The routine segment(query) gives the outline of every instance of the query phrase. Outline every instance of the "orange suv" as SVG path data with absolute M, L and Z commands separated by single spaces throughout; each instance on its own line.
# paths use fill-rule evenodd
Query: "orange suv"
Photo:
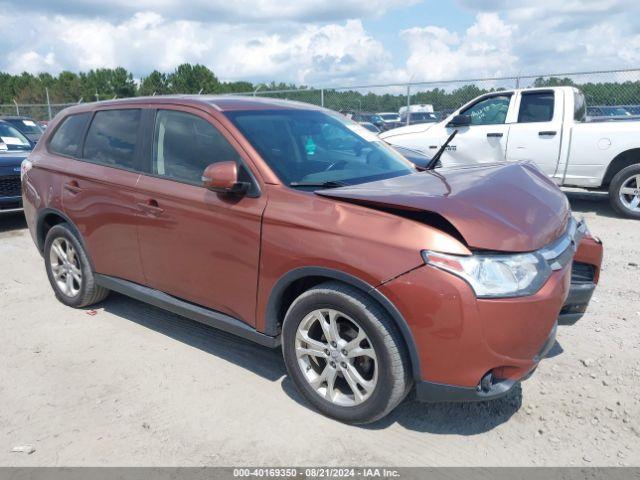
M 467 401 L 499 398 L 532 372 L 554 342 L 557 320 L 574 322 L 584 311 L 598 279 L 603 247 L 571 214 L 565 195 L 532 164 L 496 164 L 422 171 L 363 127 L 334 112 L 304 104 L 251 98 L 181 96 L 132 99 L 74 106 L 56 116 L 22 169 L 23 203 L 31 235 L 44 258 L 47 274 L 58 300 L 76 309 L 100 302 L 113 290 L 273 348 L 281 346 L 288 372 L 303 396 L 322 413 L 346 422 L 365 423 L 379 419 L 395 407 L 415 385 L 418 398 L 427 401 Z

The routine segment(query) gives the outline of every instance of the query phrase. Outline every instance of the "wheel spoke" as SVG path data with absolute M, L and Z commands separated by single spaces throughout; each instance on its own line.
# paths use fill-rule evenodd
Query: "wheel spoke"
M 334 310 L 329 310 L 329 326 L 333 340 L 337 342 L 337 341 L 341 339 L 338 326 L 337 319 L 340 314 Z
M 63 261 L 67 260 L 67 256 L 65 252 L 63 250 L 60 244 L 61 243 L 54 243 L 51 248 L 58 257 L 59 259 Z
M 337 340 L 333 335 L 333 330 L 325 317 L 323 312 L 319 312 L 316 316 L 316 319 L 319 323 L 321 327 L 327 342 L 332 342 Z
M 636 196 L 631 200 L 630 205 L 630 207 L 633 209 L 639 208 L 637 207 L 640 206 L 640 196 Z
M 376 360 L 377 359 L 375 353 L 375 351 L 371 348 L 362 348 L 358 347 L 352 349 L 348 351 L 347 358 L 355 358 L 363 356 L 366 356 L 374 360 Z
M 70 267 L 71 268 L 71 272 L 70 272 L 74 279 L 80 284 L 81 280 L 81 271 L 79 268 L 72 264 Z
M 67 292 L 69 295 L 72 294 L 73 290 L 73 276 L 68 273 L 66 275 L 66 281 L 65 281 Z
M 363 329 L 361 328 L 360 328 L 356 337 L 347 343 L 344 347 L 344 349 L 348 352 L 350 352 L 355 349 L 360 347 L 361 342 L 366 338 L 366 334 L 365 334 Z
M 333 401 L 335 398 L 335 381 L 337 377 L 337 370 L 329 366 L 325 370 L 329 370 L 326 375 L 326 380 L 327 384 L 325 396 L 329 401 Z
M 361 376 L 353 366 L 348 364 L 347 368 L 342 370 L 343 375 L 354 395 L 355 401 L 360 402 L 364 400 L 364 395 L 359 388 L 358 385 L 366 386 L 359 381 L 366 383 Z
M 625 187 L 621 189 L 621 194 L 626 195 L 634 196 L 635 194 L 635 189 L 631 187 Z
M 327 364 L 321 373 L 312 380 L 309 382 L 314 389 L 318 390 L 326 380 L 329 373 L 329 370 L 332 370 L 332 367 L 331 367 Z

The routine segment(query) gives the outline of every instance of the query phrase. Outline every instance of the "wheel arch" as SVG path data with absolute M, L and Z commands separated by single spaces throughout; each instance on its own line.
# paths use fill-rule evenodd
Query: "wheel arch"
M 609 165 L 603 178 L 602 187 L 608 188 L 614 176 L 623 169 L 632 165 L 640 164 L 640 148 L 633 148 L 620 153 L 613 159 Z
M 302 267 L 291 271 L 282 276 L 275 284 L 270 294 L 266 309 L 265 334 L 275 336 L 280 334 L 280 328 L 286 312 L 293 301 L 302 293 L 310 288 L 327 281 L 337 281 L 356 288 L 369 296 L 381 306 L 394 322 L 401 334 L 409 355 L 411 372 L 414 379 L 420 379 L 420 368 L 419 357 L 411 329 L 401 313 L 389 299 L 373 286 L 353 275 L 337 270 L 321 267 Z
M 47 234 L 52 227 L 61 223 L 67 224 L 81 244 L 84 250 L 93 271 L 95 271 L 94 265 L 79 230 L 72 220 L 65 214 L 59 210 L 52 208 L 43 208 L 38 214 L 36 225 L 36 241 L 37 247 L 41 253 L 43 253 Z

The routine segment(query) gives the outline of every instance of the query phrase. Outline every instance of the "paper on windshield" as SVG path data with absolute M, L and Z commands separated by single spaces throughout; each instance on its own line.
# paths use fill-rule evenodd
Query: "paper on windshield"
M 22 121 L 24 125 L 32 127 L 36 127 L 36 123 L 34 121 L 30 120 L 24 120 Z
M 0 138 L 4 144 L 9 145 L 25 145 L 25 142 L 19 138 L 15 137 L 2 136 Z

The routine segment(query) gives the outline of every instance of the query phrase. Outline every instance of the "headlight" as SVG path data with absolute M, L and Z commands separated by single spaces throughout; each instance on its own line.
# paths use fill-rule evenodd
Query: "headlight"
M 514 297 L 535 294 L 548 279 L 551 273 L 551 268 L 539 253 L 511 254 L 476 254 L 469 256 L 458 256 L 423 250 L 422 255 L 427 264 L 446 271 L 458 276 L 468 282 L 478 298 Z

